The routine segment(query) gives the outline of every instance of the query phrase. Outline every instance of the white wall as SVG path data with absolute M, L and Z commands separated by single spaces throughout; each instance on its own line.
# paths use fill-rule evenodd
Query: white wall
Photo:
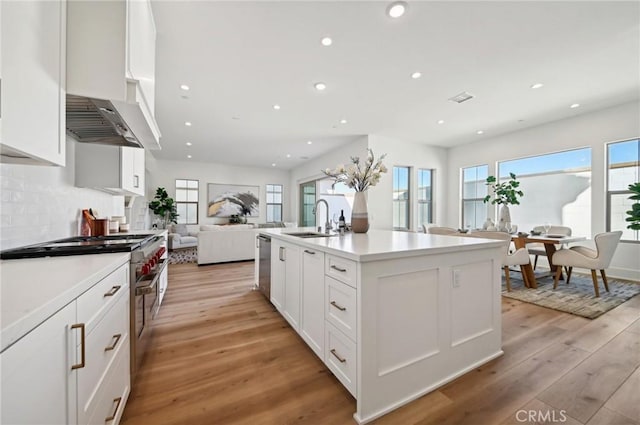
M 75 171 L 75 141 L 68 139 L 66 150 L 66 167 L 27 165 L 0 164 L 1 191 L 0 214 L 0 250 L 79 235 L 80 210 L 90 208 L 97 210 L 101 217 L 113 215 L 122 215 L 124 211 L 123 199 L 97 190 L 74 187 Z
M 489 175 L 496 175 L 496 161 L 507 160 L 584 147 L 592 147 L 591 214 L 591 235 L 584 235 L 589 237 L 605 231 L 606 207 L 605 184 L 606 162 L 605 143 L 635 138 L 640 135 L 640 104 L 634 102 L 530 128 L 493 138 L 487 138 L 474 143 L 455 147 L 449 150 L 448 165 L 448 183 L 447 220 L 442 224 L 454 227 L 460 226 L 460 187 L 459 176 L 461 168 L 484 164 L 489 164 Z M 640 258 L 640 243 L 620 243 L 611 265 L 610 275 L 640 280 L 640 270 L 638 258 Z M 551 186 L 548 190 L 559 190 Z M 491 209 L 491 217 L 495 215 Z
M 302 166 L 292 169 L 290 173 L 289 196 L 291 200 L 289 212 L 290 221 L 298 222 L 300 218 L 299 213 L 300 204 L 299 197 L 299 185 L 304 182 L 321 178 L 326 176 L 320 171 L 329 168 L 333 169 L 341 164 L 345 165 L 349 163 L 352 156 L 358 156 L 362 158 L 366 158 L 367 152 L 368 140 L 368 136 L 362 136 L 349 143 L 316 158 L 309 160 Z M 347 222 L 351 222 L 350 217 L 346 217 Z M 337 211 L 331 211 L 331 215 Z
M 152 200 L 157 187 L 164 187 L 170 196 L 175 198 L 175 179 L 182 179 L 199 180 L 199 224 L 205 224 L 228 223 L 228 218 L 218 218 L 206 216 L 208 202 L 207 183 L 231 184 L 259 186 L 260 217 L 248 217 L 248 222 L 253 223 L 266 222 L 266 184 L 283 184 L 283 221 L 290 221 L 289 216 L 291 202 L 289 195 L 289 172 L 275 168 L 241 167 L 215 163 L 207 163 L 192 161 L 170 161 L 151 158 L 147 164 L 150 180 L 147 184 L 147 199 Z M 189 226 L 191 230 L 197 230 L 197 226 Z
M 410 176 L 411 206 L 410 220 L 411 224 L 410 230 L 419 230 L 423 223 L 417 223 L 417 192 L 418 188 L 417 173 L 419 168 L 434 170 L 432 179 L 434 200 L 433 209 L 433 222 L 443 224 L 446 220 L 446 211 L 448 195 L 447 190 L 447 150 L 442 148 L 404 142 L 399 140 L 377 135 L 369 135 L 369 145 L 377 159 L 380 155 L 386 153 L 387 155 L 383 162 L 390 171 L 382 177 L 377 186 L 368 191 L 368 208 L 371 227 L 381 229 L 393 229 L 392 204 L 393 178 L 393 166 L 407 166 L 412 167 Z

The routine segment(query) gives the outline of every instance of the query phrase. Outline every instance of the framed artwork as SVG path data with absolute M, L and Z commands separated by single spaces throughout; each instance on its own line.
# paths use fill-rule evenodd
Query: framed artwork
M 259 186 L 251 186 L 208 183 L 208 194 L 207 217 L 228 217 L 235 215 L 254 217 L 259 216 Z

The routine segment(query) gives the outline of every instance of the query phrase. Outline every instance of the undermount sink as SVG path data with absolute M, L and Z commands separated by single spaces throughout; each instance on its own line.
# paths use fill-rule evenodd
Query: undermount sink
M 334 234 L 327 234 L 316 232 L 293 232 L 291 233 L 284 233 L 282 234 L 303 238 L 308 238 L 327 237 L 331 237 L 336 235 Z

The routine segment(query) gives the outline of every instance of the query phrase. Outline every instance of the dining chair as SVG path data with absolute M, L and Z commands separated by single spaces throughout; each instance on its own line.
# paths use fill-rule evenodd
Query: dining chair
M 423 227 L 424 232 L 429 234 L 448 235 L 453 234 L 458 232 L 457 229 L 452 228 L 448 227 L 435 226 L 427 227 L 424 224 Z
M 567 249 L 556 251 L 553 256 L 552 260 L 555 265 L 567 267 L 567 277 L 566 282 L 568 285 L 573 267 L 590 269 L 596 297 L 600 297 L 596 270 L 600 270 L 601 275 L 605 289 L 609 292 L 608 282 L 606 277 L 605 270 L 609 266 L 622 234 L 622 230 L 597 234 L 594 239 L 596 250 L 583 246 L 575 246 Z M 557 267 L 557 271 L 554 280 L 554 291 L 557 287 L 558 283 L 562 271 L 562 267 Z
M 502 260 L 502 265 L 505 275 L 506 287 L 508 292 L 511 292 L 511 287 L 509 267 L 512 266 L 518 266 L 530 264 L 530 260 L 529 253 L 526 247 L 519 248 L 519 249 L 512 253 L 509 252 L 511 243 L 511 235 L 505 232 L 491 231 L 480 231 L 462 235 L 463 236 L 481 238 L 503 240 L 509 242 L 506 246 L 505 254 Z M 524 273 L 522 275 L 525 287 L 529 287 L 530 286 Z
M 535 270 L 537 265 L 538 257 L 541 256 L 547 256 L 544 244 L 540 243 L 530 243 L 526 245 L 530 255 L 535 255 L 534 260 L 533 269 Z M 570 227 L 557 225 L 552 225 L 547 233 L 554 235 L 558 235 L 571 236 L 572 230 Z M 538 232 L 543 233 L 545 232 L 544 226 L 535 226 L 533 229 L 534 232 Z M 559 248 L 562 249 L 562 244 Z

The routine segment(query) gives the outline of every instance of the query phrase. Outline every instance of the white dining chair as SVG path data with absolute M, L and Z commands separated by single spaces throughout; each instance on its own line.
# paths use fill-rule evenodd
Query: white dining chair
M 534 260 L 533 269 L 535 270 L 537 265 L 538 257 L 541 256 L 547 256 L 544 244 L 540 243 L 530 243 L 526 245 L 530 255 L 535 255 Z M 572 232 L 571 228 L 566 226 L 552 225 L 547 233 L 554 235 L 558 235 L 571 236 Z M 543 233 L 545 232 L 544 226 L 535 226 L 533 229 L 534 232 L 538 232 Z M 560 249 L 562 249 L 562 245 L 560 245 Z
M 530 260 L 529 253 L 526 247 L 520 248 L 510 254 L 511 235 L 505 232 L 489 231 L 481 231 L 479 232 L 475 232 L 463 235 L 464 236 L 480 238 L 493 239 L 508 241 L 506 245 L 505 255 L 502 260 L 502 265 L 505 275 L 505 279 L 507 291 L 511 293 L 510 270 L 510 266 L 518 266 L 530 264 Z M 521 274 L 526 288 L 530 286 L 527 280 L 526 274 Z
M 558 266 L 554 281 L 554 291 L 557 287 L 562 270 L 562 266 L 567 267 L 567 277 L 566 282 L 568 285 L 573 267 L 590 269 L 596 297 L 600 297 L 596 270 L 600 270 L 601 275 L 605 289 L 609 292 L 608 282 L 606 277 L 605 270 L 609 266 L 622 234 L 622 231 L 616 231 L 597 234 L 594 238 L 596 250 L 583 246 L 575 246 L 568 249 L 560 250 L 555 252 L 552 259 L 553 263 Z
M 448 227 L 436 226 L 427 227 L 423 225 L 423 229 L 426 233 L 430 234 L 447 235 L 453 234 L 458 232 L 457 229 L 452 228 Z

